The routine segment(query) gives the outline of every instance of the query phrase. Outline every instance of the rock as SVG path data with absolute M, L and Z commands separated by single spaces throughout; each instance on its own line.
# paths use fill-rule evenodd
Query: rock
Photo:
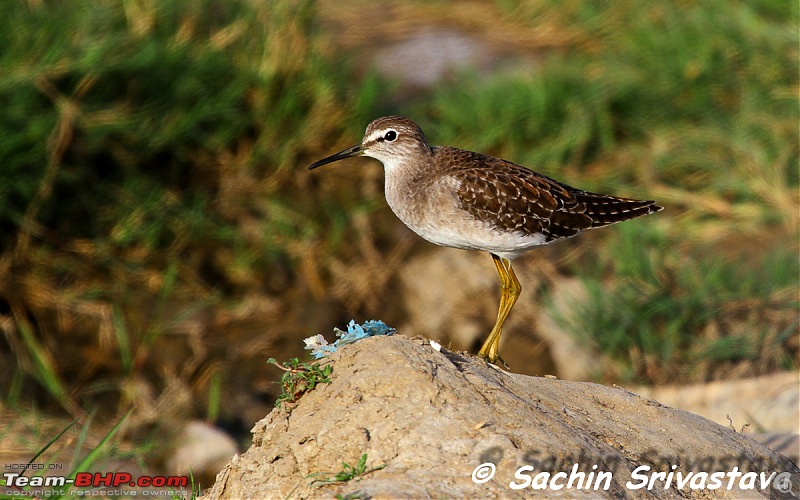
M 642 387 L 631 390 L 637 394 L 657 400 L 663 404 L 680 408 L 700 415 L 726 426 L 730 424 L 739 429 L 748 424 L 747 432 L 797 433 L 800 425 L 800 373 L 793 371 L 773 374 L 741 380 L 730 380 L 680 386 Z
M 191 473 L 202 484 L 209 484 L 203 478 L 212 477 L 238 452 L 238 448 L 233 438 L 221 430 L 203 421 L 193 421 L 188 423 L 179 436 L 175 441 L 175 449 L 167 461 L 166 466 L 171 475 L 187 475 Z
M 800 435 L 785 433 L 756 433 L 747 435 L 755 441 L 788 458 L 796 464 L 800 462 Z
M 663 404 L 695 413 L 724 426 L 732 426 L 773 450 L 782 454 L 796 463 L 800 460 L 800 410 L 800 373 L 796 371 L 771 374 L 747 379 L 719 381 L 679 386 L 643 387 L 630 389 L 635 393 L 658 401 Z
M 496 56 L 487 45 L 479 39 L 451 29 L 422 29 L 405 39 L 381 48 L 373 58 L 380 73 L 400 81 L 402 84 L 416 88 L 429 88 L 450 74 L 464 69 L 477 67 L 487 70 L 496 65 Z
M 452 340 L 457 348 L 468 348 L 486 338 L 497 315 L 500 281 L 489 256 L 480 253 L 454 250 L 441 251 L 437 249 L 411 258 L 398 272 L 401 287 L 398 294 L 404 298 L 407 312 L 405 324 L 398 325 L 400 330 L 411 335 L 422 335 L 440 340 Z M 525 316 L 526 303 L 520 300 L 509 319 L 509 323 L 517 314 Z
M 629 497 L 752 498 L 772 495 L 779 498 L 792 498 L 785 490 L 800 492 L 800 471 L 792 462 L 744 435 L 699 416 L 665 406 L 619 388 L 508 373 L 471 356 L 433 348 L 429 342 L 397 336 L 369 338 L 339 350 L 327 360 L 334 366 L 330 384 L 323 384 L 303 396 L 290 412 L 278 408 L 255 425 L 253 446 L 228 464 L 204 498 L 314 498 L 356 494 L 363 498 L 504 498 L 542 496 L 570 498 L 588 493 L 577 490 L 579 475 L 570 490 L 565 483 L 568 474 L 582 472 L 590 496 L 608 498 Z M 692 475 L 697 486 L 713 472 L 731 473 L 722 477 L 722 490 L 692 490 L 687 484 L 679 492 L 674 479 L 668 489 L 658 480 L 652 490 L 626 488 L 627 481 L 636 486 L 657 470 Z M 347 481 L 327 484 L 312 483 L 343 469 L 342 461 L 354 466 L 365 453 L 367 469 L 386 466 Z M 511 490 L 510 483 L 525 485 L 525 478 L 549 479 L 543 472 L 550 471 L 563 488 L 537 491 L 531 487 Z M 734 476 L 744 471 L 779 475 L 772 489 L 748 490 L 755 475 Z M 492 471 L 489 463 L 497 464 L 492 478 L 478 484 L 472 480 Z M 531 473 L 519 467 L 533 465 Z M 730 479 L 733 490 L 725 489 Z
M 537 333 L 547 344 L 560 378 L 571 380 L 589 380 L 604 370 L 604 358 L 600 353 L 594 352 L 587 342 L 579 340 L 577 336 L 565 330 L 566 323 L 563 318 L 569 318 L 575 314 L 576 304 L 584 304 L 588 299 L 588 293 L 583 282 L 576 278 L 563 278 L 553 281 L 551 293 L 552 303 L 552 308 L 543 308 L 538 318 Z

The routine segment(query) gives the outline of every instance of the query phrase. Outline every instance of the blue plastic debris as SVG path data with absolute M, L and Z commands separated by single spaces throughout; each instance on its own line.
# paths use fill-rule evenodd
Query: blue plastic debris
M 338 347 L 353 343 L 359 340 L 370 337 L 384 335 L 392 335 L 396 330 L 388 326 L 380 320 L 370 320 L 360 325 L 351 320 L 347 327 L 347 332 L 343 331 L 337 328 L 333 328 L 338 339 L 332 344 L 328 344 L 327 340 L 320 334 L 304 339 L 305 345 L 304 349 L 311 350 L 311 355 L 316 359 L 321 359 L 336 351 Z

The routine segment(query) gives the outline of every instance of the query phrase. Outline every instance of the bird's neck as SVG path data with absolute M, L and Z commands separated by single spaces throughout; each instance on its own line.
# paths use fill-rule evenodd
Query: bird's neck
M 426 145 L 416 145 L 411 149 L 401 151 L 396 155 L 382 160 L 387 180 L 393 179 L 399 182 L 412 182 L 429 174 L 433 164 L 434 157 L 432 148 Z

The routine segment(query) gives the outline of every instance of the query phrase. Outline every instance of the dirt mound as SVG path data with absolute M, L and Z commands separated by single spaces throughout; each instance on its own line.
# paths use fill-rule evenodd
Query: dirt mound
M 366 339 L 338 351 L 328 359 L 333 366 L 330 384 L 324 384 L 302 397 L 290 413 L 278 408 L 254 427 L 254 444 L 245 454 L 235 457 L 218 476 L 206 498 L 331 498 L 339 494 L 351 498 L 389 498 L 560 497 L 574 497 L 588 491 L 594 497 L 632 497 L 747 498 L 770 496 L 792 498 L 791 492 L 800 492 L 800 471 L 791 461 L 737 432 L 690 413 L 673 409 L 618 388 L 507 373 L 471 356 L 436 349 L 429 341 L 392 336 Z M 772 476 L 772 486 L 760 487 Z M 347 472 L 338 479 L 333 481 L 336 472 Z

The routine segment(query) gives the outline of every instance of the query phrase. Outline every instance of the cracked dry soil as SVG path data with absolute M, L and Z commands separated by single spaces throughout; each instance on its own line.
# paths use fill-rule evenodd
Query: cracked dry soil
M 546 470 L 569 472 L 576 463 L 587 474 L 594 470 L 612 472 L 607 490 L 588 491 L 592 498 L 746 498 L 761 497 L 794 498 L 774 490 L 699 490 L 656 487 L 651 490 L 625 488 L 634 469 L 650 463 L 655 470 L 696 471 L 729 471 L 736 465 L 741 471 L 792 472 L 792 491 L 800 493 L 800 471 L 791 461 L 739 433 L 694 414 L 670 408 L 617 387 L 521 375 L 505 372 L 469 355 L 431 348 L 429 341 L 398 336 L 369 338 L 335 352 L 327 361 L 334 364 L 330 382 L 303 396 L 290 413 L 277 408 L 254 426 L 252 448 L 229 463 L 205 497 L 216 499 L 251 498 L 331 498 L 356 493 L 359 498 L 487 498 L 574 497 L 582 493 L 573 489 L 537 491 L 529 487 L 517 490 L 509 488 L 519 466 L 533 465 L 531 476 Z M 347 482 L 322 485 L 314 484 L 312 474 L 341 472 L 343 462 L 354 465 L 365 452 L 367 468 L 386 466 Z M 485 461 L 497 464 L 493 478 L 482 484 L 473 483 L 472 472 Z

